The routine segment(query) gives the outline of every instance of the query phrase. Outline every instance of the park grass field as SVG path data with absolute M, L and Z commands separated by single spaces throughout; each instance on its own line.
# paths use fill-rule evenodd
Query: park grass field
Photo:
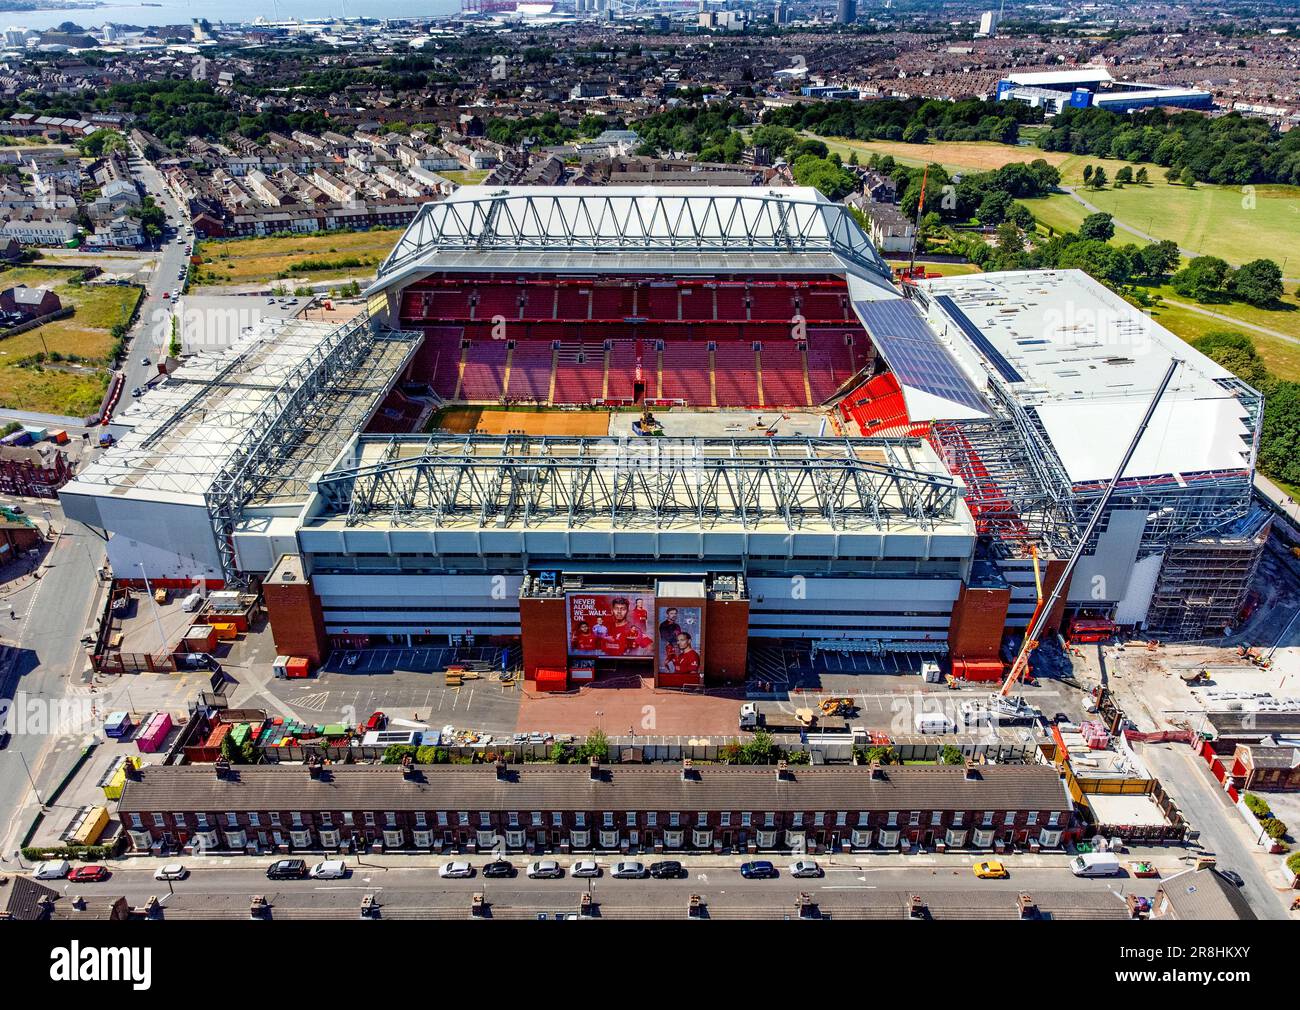
M 0 285 L 50 286 L 64 305 L 73 307 L 74 315 L 0 341 L 0 406 L 75 416 L 85 416 L 97 408 L 110 374 L 105 367 L 113 347 L 112 326 L 129 320 L 142 293 L 137 287 L 98 285 L 74 285 L 68 282 L 75 272 L 22 267 L 0 272 Z M 76 356 L 84 361 L 21 365 L 16 363 L 43 353 Z
M 1193 188 L 1166 183 L 1161 175 L 1154 174 L 1149 185 L 1083 191 L 1079 195 L 1114 218 L 1157 238 L 1174 240 L 1182 249 L 1198 254 L 1218 256 L 1235 265 L 1263 257 L 1272 258 L 1281 265 L 1300 234 L 1300 187 L 1278 186 L 1235 187 L 1199 184 Z M 1287 264 L 1283 272 L 1293 276 L 1300 271 L 1300 255 L 1295 263 Z M 1121 241 L 1141 241 L 1134 236 L 1119 234 Z M 1035 201 L 1024 201 L 1036 215 Z M 1052 196 L 1048 201 L 1071 200 L 1067 197 Z M 1087 212 L 1075 203 L 1081 216 Z
M 1172 239 L 1183 249 L 1200 254 L 1216 255 L 1235 265 L 1264 256 L 1281 262 L 1300 230 L 1300 187 L 1265 185 L 1246 187 L 1199 184 L 1192 188 L 1166 183 L 1161 166 L 1147 165 L 1151 183 L 1080 191 L 1081 197 L 1121 222 L 1160 239 Z M 1118 169 L 1127 166 L 1136 171 L 1141 164 L 1044 150 L 1031 146 L 1011 146 L 988 142 L 934 142 L 920 145 L 886 141 L 857 141 L 818 137 L 844 159 L 855 150 L 861 158 L 872 153 L 893 156 L 898 162 L 915 166 L 936 162 L 951 171 L 987 171 L 1015 162 L 1027 163 L 1040 158 L 1059 168 L 1064 185 L 1082 188 L 1084 167 L 1103 167 L 1112 182 Z M 1059 232 L 1076 230 L 1089 211 L 1067 194 L 1023 201 L 1041 223 Z M 1121 244 L 1143 240 L 1120 229 L 1113 241 Z M 1300 265 L 1285 271 L 1292 275 L 1300 272 Z
M 1159 295 L 1166 301 L 1149 312 L 1152 318 L 1184 340 L 1191 342 L 1211 332 L 1236 330 L 1251 339 L 1270 372 L 1279 378 L 1300 382 L 1300 300 L 1289 290 L 1278 309 L 1261 309 L 1239 302 L 1201 305 L 1176 293 L 1167 285 L 1146 288 L 1149 293 Z M 1293 338 L 1296 342 L 1249 329 L 1236 323 L 1262 327 Z M 1184 307 L 1192 305 L 1228 318 L 1214 318 Z
M 355 232 L 329 232 L 280 237 L 208 240 L 199 243 L 195 253 L 200 258 L 193 281 L 198 285 L 229 285 L 254 284 L 283 279 L 291 287 L 295 281 L 336 279 L 353 276 L 373 274 L 375 268 L 389 253 L 404 229 L 394 228 Z M 293 270 L 294 265 L 325 264 L 356 259 L 358 265 Z

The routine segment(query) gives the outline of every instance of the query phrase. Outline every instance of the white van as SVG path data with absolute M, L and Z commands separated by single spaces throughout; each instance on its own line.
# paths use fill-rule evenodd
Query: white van
M 50 860 L 39 863 L 34 869 L 33 878 L 40 880 L 62 879 L 68 876 L 70 869 L 70 865 L 67 860 Z
M 314 865 L 311 869 L 309 874 L 312 879 L 341 879 L 347 877 L 347 868 L 344 860 L 325 860 Z
M 942 712 L 917 712 L 914 720 L 915 732 L 923 734 L 934 734 L 953 733 L 956 729 L 956 723 Z
M 1071 873 L 1079 877 L 1105 877 L 1118 875 L 1121 871 L 1120 860 L 1112 853 L 1090 853 L 1078 855 L 1070 862 Z

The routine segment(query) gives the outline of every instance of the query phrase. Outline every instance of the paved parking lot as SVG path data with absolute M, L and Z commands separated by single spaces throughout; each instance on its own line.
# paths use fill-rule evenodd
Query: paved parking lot
M 439 728 L 447 725 L 484 731 L 496 735 L 515 731 L 520 703 L 519 687 L 501 680 L 499 650 L 475 650 L 470 658 L 495 661 L 495 671 L 482 673 L 477 680 L 466 680 L 461 688 L 446 688 L 441 670 L 459 658 L 455 649 L 435 648 L 393 649 L 360 650 L 354 653 L 337 651 L 315 676 L 304 680 L 267 679 L 260 690 L 282 706 L 280 713 L 315 723 L 364 721 L 372 711 L 384 711 L 390 718 L 423 723 Z M 259 705 L 257 696 L 247 697 L 247 704 Z M 358 656 L 354 665 L 347 664 L 350 655 Z M 244 704 L 246 700 L 237 695 L 234 704 Z

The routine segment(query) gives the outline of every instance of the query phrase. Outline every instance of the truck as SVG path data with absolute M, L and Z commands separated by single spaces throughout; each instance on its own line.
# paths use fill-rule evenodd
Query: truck
M 1069 864 L 1072 873 L 1078 877 L 1099 877 L 1118 876 L 1121 871 L 1121 865 L 1119 859 L 1112 853 L 1088 853 L 1075 856 Z

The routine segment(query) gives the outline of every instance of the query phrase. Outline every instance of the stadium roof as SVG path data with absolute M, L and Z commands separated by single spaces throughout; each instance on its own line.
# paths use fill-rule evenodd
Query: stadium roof
M 1254 465 L 1259 394 L 1085 273 L 1073 270 L 1008 272 L 936 279 L 920 284 L 930 323 L 966 373 L 998 384 L 1039 421 L 1074 484 L 1109 480 L 1172 358 L 1183 361 L 1124 474 L 1134 478 L 1171 476 L 1178 480 L 1195 475 L 1250 470 Z
M 1058 87 L 1086 84 L 1098 84 L 1108 82 L 1114 78 L 1105 67 L 1084 66 L 1066 70 L 1037 72 L 1017 72 L 1008 74 L 1005 79 L 1022 86 Z
M 753 187 L 502 187 L 464 186 L 444 201 L 424 205 L 379 269 L 373 293 L 436 269 L 475 270 L 587 271 L 660 269 L 684 272 L 726 269 L 773 271 L 842 269 L 866 280 L 878 297 L 894 294 L 890 269 L 848 210 L 811 188 L 762 189 Z
M 436 528 L 679 529 L 685 528 L 841 531 L 964 528 L 970 523 L 959 482 L 948 473 L 928 443 L 917 439 L 765 438 L 630 439 L 547 436 L 435 435 L 429 436 L 362 436 L 344 452 L 338 467 L 315 482 L 320 499 L 307 509 L 315 522 L 339 520 L 347 526 Z

